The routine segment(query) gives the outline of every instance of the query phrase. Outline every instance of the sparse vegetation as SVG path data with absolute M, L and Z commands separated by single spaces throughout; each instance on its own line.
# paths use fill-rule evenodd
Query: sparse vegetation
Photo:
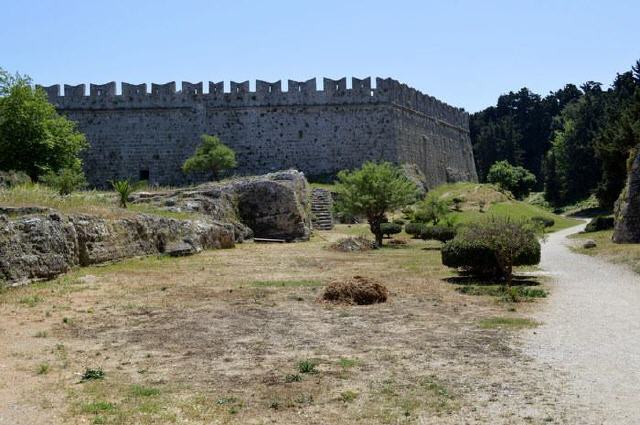
M 358 396 L 358 393 L 354 391 L 350 390 L 347 390 L 340 393 L 340 397 L 342 402 L 347 403 L 353 402 Z
M 39 375 L 43 375 L 47 374 L 50 370 L 50 366 L 49 363 L 42 363 L 38 365 L 37 374 Z
M 285 377 L 285 382 L 288 383 L 297 382 L 301 382 L 303 379 L 301 375 L 299 374 L 287 374 Z
M 538 326 L 538 323 L 529 319 L 523 318 L 497 317 L 492 318 L 484 319 L 479 322 L 479 326 L 484 329 L 493 329 L 497 328 L 510 329 L 516 329 L 533 328 Z
M 300 361 L 297 364 L 297 368 L 300 373 L 305 374 L 314 374 L 318 372 L 316 368 L 318 364 L 314 361 L 309 359 L 305 359 Z
M 29 183 L 0 189 L 0 205 L 15 207 L 41 207 L 54 209 L 62 213 L 71 214 L 89 214 L 107 218 L 117 218 L 138 213 L 142 213 L 177 219 L 186 219 L 198 217 L 196 213 L 169 211 L 155 207 L 149 204 L 129 204 L 127 210 L 118 207 L 114 192 L 106 192 L 94 190 L 73 192 L 66 196 L 59 196 L 59 192 L 42 184 L 33 184 Z
M 95 369 L 87 368 L 84 372 L 81 377 L 81 381 L 85 382 L 86 381 L 100 380 L 104 379 L 105 374 L 103 370 L 100 368 Z
M 453 285 L 439 280 L 452 274 L 440 263 L 439 252 L 429 249 L 441 244 L 408 239 L 402 248 L 364 251 L 350 255 L 325 248 L 348 234 L 367 232 L 366 225 L 341 226 L 304 244 L 242 244 L 233 250 L 204 252 L 198 256 L 180 258 L 148 257 L 74 271 L 55 280 L 9 290 L 0 296 L 0 308 L 16 310 L 16 316 L 5 316 L 15 321 L 50 310 L 56 339 L 50 353 L 51 370 L 73 376 L 74 366 L 97 364 L 107 366 L 122 350 L 113 340 L 130 345 L 134 362 L 120 361 L 100 379 L 90 379 L 64 387 L 68 395 L 62 412 L 72 422 L 117 424 L 130 422 L 168 424 L 182 421 L 196 423 L 246 423 L 272 415 L 284 423 L 295 423 L 302 411 L 311 418 L 339 423 L 402 423 L 423 416 L 458 415 L 459 406 L 469 403 L 459 377 L 461 373 L 484 385 L 490 382 L 476 372 L 478 364 L 518 378 L 518 391 L 534 372 L 521 362 L 515 368 L 513 354 L 505 355 L 503 340 L 491 333 L 492 345 L 486 346 L 487 333 L 477 325 L 481 319 L 504 316 L 513 304 L 497 303 L 491 297 L 470 298 L 455 291 Z M 386 285 L 393 296 L 391 302 L 363 307 L 315 302 L 322 297 L 318 287 L 332 280 L 346 280 L 365 271 Z M 425 362 L 404 361 L 406 355 L 420 357 L 427 346 L 432 359 L 443 362 L 437 377 L 425 372 Z M 221 373 L 211 382 L 211 370 L 237 370 L 244 385 L 237 385 L 238 377 Z M 91 334 L 91 342 L 80 352 L 75 349 L 77 339 Z M 19 300 L 39 296 L 34 310 Z M 413 337 L 404 339 L 397 332 L 410 326 Z M 58 375 L 51 372 L 37 379 L 47 382 Z M 44 328 L 38 321 L 26 337 Z M 94 275 L 98 283 L 81 280 L 84 275 Z M 306 362 L 302 369 L 321 372 L 302 373 L 297 362 Z M 27 372 L 35 375 L 35 366 L 29 360 Z M 269 367 L 256 367 L 256 357 Z M 477 332 L 460 332 L 476 325 Z M 29 356 L 42 353 L 32 347 Z M 27 360 L 12 358 L 18 365 Z M 290 353 L 300 353 L 291 360 Z

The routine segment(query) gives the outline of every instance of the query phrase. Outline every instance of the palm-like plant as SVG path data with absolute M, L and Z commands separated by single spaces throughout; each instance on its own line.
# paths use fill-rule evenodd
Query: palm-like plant
M 126 209 L 129 196 L 137 189 L 136 185 L 129 182 L 129 180 L 116 180 L 110 182 L 114 190 L 118 193 L 119 197 L 119 206 Z

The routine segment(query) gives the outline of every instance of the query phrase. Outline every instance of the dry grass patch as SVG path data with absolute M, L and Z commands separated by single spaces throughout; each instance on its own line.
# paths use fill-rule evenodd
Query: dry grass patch
M 386 302 L 388 295 L 388 291 L 385 286 L 371 279 L 360 276 L 354 276 L 353 278 L 345 280 L 333 280 L 327 286 L 322 296 L 322 300 L 327 302 L 362 305 L 367 305 Z
M 540 368 L 523 361 L 506 332 L 478 327 L 478 320 L 506 315 L 506 307 L 484 297 L 467 297 L 442 280 L 452 273 L 441 265 L 439 250 L 423 250 L 425 242 L 411 240 L 405 245 L 362 252 L 342 253 L 327 248 L 332 242 L 347 236 L 340 226 L 305 243 L 264 245 L 248 243 L 229 250 L 207 251 L 193 257 L 175 258 L 150 257 L 78 270 L 57 280 L 8 290 L 0 295 L 0 316 L 8 332 L 1 333 L 0 355 L 6 367 L 0 369 L 0 380 L 17 383 L 0 391 L 0 402 L 36 424 L 55 414 L 60 423 L 247 424 L 269 423 L 356 424 L 417 423 L 427 420 L 445 424 L 481 422 L 491 416 L 489 423 L 507 423 L 523 419 L 522 405 L 534 403 L 539 411 L 525 413 L 537 419 L 551 415 L 557 406 L 552 377 L 541 375 Z M 348 280 L 355 276 L 367 276 L 385 284 L 389 294 L 387 302 L 362 308 L 348 308 L 317 302 L 323 282 Z M 105 379 L 78 383 L 84 370 L 101 368 Z M 47 411 L 33 403 L 24 393 L 50 397 L 53 401 Z M 49 373 L 36 375 L 39 363 L 51 364 Z M 47 328 L 48 338 L 33 338 L 34 333 Z M 366 229 L 361 225 L 348 231 Z
M 617 244 L 612 241 L 613 230 L 607 230 L 595 232 L 574 234 L 569 237 L 580 243 L 572 247 L 573 250 L 582 254 L 600 257 L 610 262 L 628 265 L 637 273 L 640 273 L 640 244 Z M 590 239 L 596 242 L 596 247 L 587 249 L 582 247 L 582 241 Z

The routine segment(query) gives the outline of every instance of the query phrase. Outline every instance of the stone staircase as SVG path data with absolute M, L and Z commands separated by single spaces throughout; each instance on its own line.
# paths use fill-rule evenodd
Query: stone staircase
M 330 192 L 324 189 L 314 188 L 312 192 L 311 211 L 312 209 L 312 225 L 313 229 L 322 230 L 331 230 L 334 226 L 332 212 L 333 200 Z

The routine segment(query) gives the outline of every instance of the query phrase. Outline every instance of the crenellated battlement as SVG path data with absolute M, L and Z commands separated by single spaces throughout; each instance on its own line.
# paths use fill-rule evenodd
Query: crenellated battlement
M 285 91 L 281 81 L 271 82 L 255 80 L 255 91 L 250 90 L 250 81 L 237 82 L 231 81 L 226 91 L 224 82 L 208 82 L 208 92 L 204 92 L 202 82 L 193 83 L 185 81 L 181 81 L 181 89 L 177 91 L 175 81 L 160 84 L 152 83 L 151 90 L 147 92 L 147 84 L 121 83 L 121 90 L 118 94 L 116 82 L 110 82 L 103 84 L 90 84 L 88 95 L 85 84 L 73 85 L 64 84 L 64 93 L 60 92 L 60 85 L 40 86 L 46 93 L 53 104 L 59 109 L 111 109 L 134 108 L 165 108 L 194 106 L 198 103 L 210 108 L 235 107 L 284 106 L 333 104 L 376 103 L 386 103 L 421 114 L 451 126 L 468 130 L 468 114 L 463 110 L 449 105 L 391 78 L 376 78 L 374 88 L 371 77 L 361 79 L 353 77 L 349 89 L 346 77 L 338 79 L 322 78 L 323 87 L 318 89 L 315 78 L 305 81 L 288 80 Z
M 354 168 L 369 160 L 416 164 L 424 174 L 430 187 L 447 181 L 477 180 L 469 134 L 468 114 L 391 78 L 353 78 L 349 79 L 315 78 L 304 81 L 254 81 L 207 82 L 173 82 L 141 84 L 108 82 L 99 84 L 75 85 L 41 87 L 58 111 L 77 123 L 79 130 L 86 135 L 90 147 L 83 155 L 85 174 L 93 186 L 108 186 L 108 182 L 115 179 L 148 180 L 151 184 L 179 185 L 207 180 L 207 175 L 184 174 L 181 166 L 197 147 L 202 134 L 216 135 L 236 152 L 238 166 L 233 172 L 239 174 L 260 174 L 280 169 L 297 168 L 309 176 L 330 176 L 341 170 Z

